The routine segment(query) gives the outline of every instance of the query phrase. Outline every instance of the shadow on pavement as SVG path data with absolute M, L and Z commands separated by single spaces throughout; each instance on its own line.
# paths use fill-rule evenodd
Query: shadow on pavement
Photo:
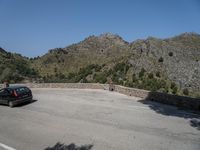
M 159 103 L 154 101 L 151 101 L 147 99 L 142 100 L 139 101 L 137 101 L 142 103 L 144 103 L 142 104 L 148 105 L 149 108 L 153 110 L 157 113 L 167 116 L 172 116 L 179 117 L 189 120 L 190 125 L 198 130 L 200 130 L 200 114 L 196 114 L 191 111 L 187 110 L 182 110 L 179 108 L 175 106 L 171 106 L 166 104 Z
M 191 120 L 190 121 L 190 125 L 195 128 L 199 130 L 200 130 L 200 119 L 193 119 Z
M 45 148 L 44 150 L 91 150 L 93 146 L 94 145 L 85 145 L 78 147 L 80 146 L 77 146 L 73 143 L 72 143 L 68 145 L 62 144 L 59 142 L 57 143 L 52 147 Z
M 16 106 L 14 107 L 22 107 L 26 105 L 31 104 L 38 101 L 38 100 L 33 99 L 32 101 L 26 102 L 23 103 Z

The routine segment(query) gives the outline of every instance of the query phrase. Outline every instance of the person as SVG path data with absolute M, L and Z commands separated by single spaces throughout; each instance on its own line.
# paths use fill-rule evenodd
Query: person
M 7 87 L 9 87 L 9 83 L 7 81 L 6 86 Z
M 4 83 L 4 87 L 9 87 L 9 85 L 8 81 L 5 81 Z
M 109 91 L 114 91 L 114 87 L 115 88 L 113 83 L 111 78 L 109 81 Z

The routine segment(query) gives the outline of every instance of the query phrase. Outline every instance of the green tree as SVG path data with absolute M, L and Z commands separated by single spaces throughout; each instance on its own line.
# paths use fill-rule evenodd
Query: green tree
M 146 71 L 143 67 L 139 73 L 139 78 L 142 78 L 145 74 Z

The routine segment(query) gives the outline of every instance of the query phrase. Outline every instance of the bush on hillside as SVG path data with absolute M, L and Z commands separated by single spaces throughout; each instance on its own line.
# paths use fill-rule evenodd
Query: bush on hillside
M 189 95 L 189 91 L 186 87 L 184 90 L 183 88 L 183 94 L 185 95 Z
M 156 77 L 160 78 L 161 76 L 159 71 L 156 72 Z
M 173 52 L 169 52 L 168 56 L 169 55 L 171 58 L 173 56 Z
M 127 63 L 121 62 L 123 63 L 119 63 L 114 66 L 114 71 L 116 72 L 120 72 L 126 74 L 129 68 L 129 65 Z
M 107 78 L 105 73 L 101 72 L 102 73 L 95 74 L 94 77 L 94 81 L 98 83 L 102 83 L 102 84 L 107 82 Z
M 163 62 L 164 60 L 163 56 L 162 58 L 161 56 L 158 61 L 159 62 Z
M 143 67 L 139 73 L 139 78 L 142 78 L 145 74 L 146 71 Z
M 155 74 L 152 73 L 148 74 L 148 78 L 151 79 L 155 78 L 154 77 L 154 75 Z

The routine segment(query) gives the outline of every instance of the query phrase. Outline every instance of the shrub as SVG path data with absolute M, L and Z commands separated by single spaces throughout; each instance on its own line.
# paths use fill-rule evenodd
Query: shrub
M 160 78 L 161 76 L 159 71 L 156 72 L 156 77 Z
M 94 77 L 95 82 L 104 83 L 106 83 L 107 79 L 106 74 L 101 72 L 102 73 L 95 74 Z
M 143 77 L 146 71 L 143 67 L 139 73 L 139 76 L 140 78 Z
M 124 63 L 119 63 L 114 66 L 114 71 L 116 72 L 120 71 L 119 72 L 126 74 L 129 68 L 129 65 L 123 62 Z
M 176 88 L 176 85 L 173 81 L 171 84 L 171 88 L 172 90 L 175 86 Z
M 163 62 L 164 61 L 163 57 L 160 57 L 158 61 L 159 62 Z
M 64 74 L 63 73 L 59 73 L 58 75 L 59 79 L 65 79 L 66 78 Z
M 185 95 L 189 95 L 189 91 L 186 87 L 184 90 L 183 88 L 183 94 Z
M 132 82 L 136 82 L 137 80 L 137 78 L 135 74 L 133 74 L 132 77 Z
M 113 74 L 114 73 L 112 69 L 108 69 L 110 70 L 106 70 L 104 71 L 107 77 Z
M 166 86 L 165 85 L 163 93 L 164 92 L 165 93 L 169 93 L 169 88 L 170 87 Z
M 78 71 L 78 75 L 82 78 L 85 77 L 90 74 L 92 74 L 92 70 L 88 67 L 84 68 L 81 68 L 79 72 Z
M 97 72 L 101 70 L 103 68 L 101 66 L 97 65 L 94 66 L 95 71 L 97 71 Z
M 125 86 L 129 87 L 133 87 L 134 86 L 133 82 L 127 81 L 125 84 Z
M 83 78 L 82 83 L 88 83 L 88 80 L 85 78 Z
M 93 73 L 93 71 L 100 71 L 102 67 L 96 64 L 93 64 L 89 65 L 83 68 L 80 68 L 79 72 L 77 73 L 69 73 L 67 78 L 69 81 L 70 82 L 81 82 L 79 81 L 84 82 L 88 82 L 86 79 L 86 78 L 88 75 Z
M 12 53 L 8 52 L 7 53 L 5 57 L 8 59 L 11 59 L 12 57 Z
M 151 74 L 148 74 L 148 78 L 150 79 L 154 78 L 154 77 L 153 73 L 149 73 Z
M 118 75 L 117 77 L 116 73 L 114 73 L 111 78 L 111 80 L 114 82 L 112 83 L 118 84 Z
M 70 72 L 72 73 L 69 73 L 67 77 L 69 80 L 74 78 L 76 75 L 77 74 Z
M 173 52 L 169 52 L 168 54 L 171 58 L 173 56 Z
M 172 93 L 175 94 L 177 94 L 178 88 L 179 87 L 175 86 L 172 88 Z
M 57 72 L 57 68 L 55 66 L 54 71 L 56 74 Z
M 177 83 L 171 82 L 171 86 L 169 87 L 173 90 L 172 91 L 173 94 L 177 94 L 178 90 L 178 88 L 176 84 Z
M 137 83 L 137 87 L 140 88 L 152 91 L 160 91 L 158 90 L 166 91 L 167 93 L 168 89 L 167 82 L 164 80 L 159 79 L 155 78 L 151 78 L 147 77 L 149 78 L 144 78 L 138 82 Z

